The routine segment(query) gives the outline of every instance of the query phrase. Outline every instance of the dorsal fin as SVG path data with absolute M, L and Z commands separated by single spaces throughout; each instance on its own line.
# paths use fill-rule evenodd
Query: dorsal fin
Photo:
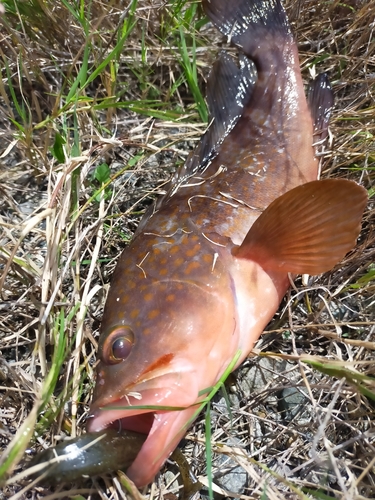
M 243 109 L 249 100 L 257 78 L 257 73 L 254 63 L 245 56 L 241 55 L 238 63 L 226 52 L 222 51 L 214 64 L 207 83 L 207 100 L 210 125 L 196 149 L 188 159 L 179 174 L 179 178 L 193 175 L 204 171 L 209 163 L 217 154 L 218 147 L 235 126 L 242 115 Z
M 309 85 L 308 94 L 308 103 L 313 122 L 314 134 L 314 139 L 318 141 L 325 139 L 328 133 L 328 126 L 334 102 L 333 94 L 327 74 L 323 73 L 315 78 Z
M 239 56 L 239 66 L 230 55 L 223 50 L 215 62 L 207 83 L 207 101 L 211 124 L 207 132 L 202 138 L 201 144 L 199 150 L 200 162 L 204 164 L 206 160 L 216 156 L 217 147 L 222 143 L 225 138 L 235 126 L 242 114 L 244 107 L 251 97 L 252 90 L 256 82 L 256 69 L 254 63 L 245 56 Z

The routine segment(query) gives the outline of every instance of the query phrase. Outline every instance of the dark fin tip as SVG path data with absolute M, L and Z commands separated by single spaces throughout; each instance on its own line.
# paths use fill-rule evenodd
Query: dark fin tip
M 250 98 L 257 78 L 256 69 L 254 63 L 245 56 L 240 56 L 238 66 L 230 55 L 223 51 L 215 62 L 209 77 L 207 87 L 207 100 L 211 124 L 207 132 L 202 138 L 199 148 L 199 161 L 200 165 L 199 170 L 204 169 L 207 162 L 216 156 L 218 147 L 235 126 L 242 115 L 243 110 Z
M 260 39 L 261 34 L 276 30 L 290 34 L 291 30 L 283 6 L 279 0 L 203 0 L 203 6 L 206 13 L 210 19 L 224 35 L 230 36 L 234 43 L 242 45 L 249 44 L 248 35 L 249 27 L 251 30 L 251 37 L 257 44 Z
M 325 139 L 328 133 L 328 125 L 334 103 L 334 99 L 332 89 L 328 77 L 326 73 L 321 73 L 309 84 L 308 95 L 308 103 L 313 122 L 314 130 L 314 139 L 321 140 Z

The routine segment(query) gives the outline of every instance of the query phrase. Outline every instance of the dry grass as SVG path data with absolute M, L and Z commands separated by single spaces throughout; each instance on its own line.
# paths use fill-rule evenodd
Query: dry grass
M 198 86 L 202 89 L 221 38 L 214 29 L 200 23 L 201 13 L 198 5 L 182 1 L 84 2 L 33 0 L 27 2 L 7 0 L 7 15 L 1 17 L 0 54 L 3 69 L 0 84 L 0 291 L 0 385 L 1 474 L 12 478 L 3 488 L 2 498 L 95 498 L 123 498 L 121 477 L 99 479 L 73 490 L 45 489 L 16 474 L 24 470 L 24 454 L 54 445 L 62 436 L 82 433 L 94 382 L 93 370 L 99 324 L 106 291 L 118 255 L 134 231 L 146 205 L 161 191 L 176 163 L 182 163 L 204 129 L 204 107 L 182 60 L 180 26 L 184 29 L 191 57 L 195 56 Z M 248 487 L 242 490 L 240 498 L 375 498 L 374 364 L 375 330 L 374 206 L 371 197 L 357 248 L 331 272 L 305 283 L 298 279 L 255 351 L 263 355 L 252 358 L 227 387 L 233 406 L 231 418 L 219 399 L 212 406 L 213 475 L 223 470 L 220 454 L 227 454 L 248 473 Z M 374 194 L 375 149 L 374 144 L 375 41 L 374 36 L 375 2 L 358 0 L 320 2 L 288 0 L 288 12 L 298 38 L 304 77 L 308 80 L 310 70 L 329 72 L 337 103 L 331 125 L 331 145 L 323 160 L 323 177 L 336 176 L 357 180 Z M 184 451 L 201 483 L 207 483 L 204 422 L 199 420 L 189 433 Z M 304 416 L 286 419 L 280 410 L 278 396 L 286 387 L 298 387 L 306 397 Z M 251 367 L 265 357 L 272 361 L 261 369 L 265 382 L 247 397 L 243 380 Z M 149 498 L 174 498 L 163 477 L 144 493 Z

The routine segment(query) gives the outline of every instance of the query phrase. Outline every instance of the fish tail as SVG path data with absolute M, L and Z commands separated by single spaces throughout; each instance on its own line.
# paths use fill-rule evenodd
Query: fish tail
M 279 0 L 203 0 L 203 4 L 205 12 L 213 23 L 223 34 L 228 36 L 233 44 L 241 47 L 242 51 L 256 63 L 257 67 L 261 67 L 263 54 L 273 49 L 280 48 L 280 41 L 287 39 L 293 40 L 291 29 L 284 8 Z
M 311 95 L 310 110 L 307 103 L 299 63 L 298 50 L 284 9 L 280 0 L 202 0 L 205 12 L 216 27 L 238 48 L 240 53 L 254 63 L 256 70 L 255 84 L 251 86 L 251 95 L 242 112 L 242 119 L 237 130 L 236 142 L 240 138 L 257 137 L 261 141 L 268 137 L 268 148 L 273 148 L 274 158 L 283 150 L 288 158 L 284 168 L 289 171 L 288 180 L 290 186 L 316 179 L 318 174 L 318 162 L 314 155 L 313 121 L 318 130 L 326 130 L 329 113 L 323 114 L 329 107 L 329 103 L 320 109 L 316 102 L 318 97 L 327 103 L 328 89 L 324 89 L 324 82 L 316 81 Z

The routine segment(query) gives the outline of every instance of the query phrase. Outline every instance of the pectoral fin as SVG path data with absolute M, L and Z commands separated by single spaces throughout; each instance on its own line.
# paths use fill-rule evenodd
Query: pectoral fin
M 256 220 L 240 247 L 233 250 L 235 257 L 255 260 L 266 270 L 277 270 L 299 274 L 319 274 L 327 271 L 343 258 L 346 253 L 354 247 L 360 231 L 362 215 L 368 199 L 367 190 L 351 181 L 340 179 L 327 179 L 319 181 L 313 181 L 297 187 L 277 198 Z

